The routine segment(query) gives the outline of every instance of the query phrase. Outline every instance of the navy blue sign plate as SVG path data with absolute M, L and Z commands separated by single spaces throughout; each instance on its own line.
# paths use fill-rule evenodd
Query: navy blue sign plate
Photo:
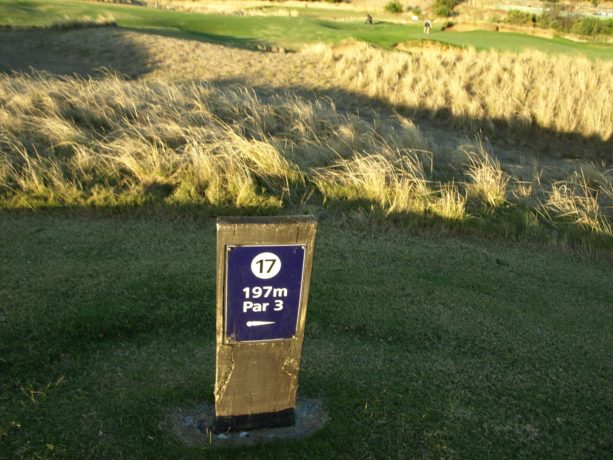
M 276 340 L 292 338 L 296 333 L 299 312 L 305 254 L 305 247 L 301 245 L 281 245 L 279 246 L 228 246 L 226 262 L 225 323 L 226 337 L 235 342 Z

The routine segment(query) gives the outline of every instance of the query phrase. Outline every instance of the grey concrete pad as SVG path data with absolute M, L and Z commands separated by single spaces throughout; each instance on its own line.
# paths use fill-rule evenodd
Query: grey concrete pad
M 171 431 L 185 444 L 189 446 L 208 446 L 213 447 L 246 446 L 281 440 L 290 440 L 306 438 L 324 427 L 329 417 L 318 400 L 298 398 L 295 410 L 295 424 L 289 427 L 269 428 L 238 432 L 214 433 L 208 428 L 214 424 L 214 404 L 208 403 L 191 409 L 179 410 L 171 416 Z

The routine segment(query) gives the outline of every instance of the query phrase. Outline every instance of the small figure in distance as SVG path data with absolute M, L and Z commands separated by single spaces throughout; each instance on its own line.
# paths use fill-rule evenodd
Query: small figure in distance
M 369 14 L 367 14 L 366 22 L 365 23 L 369 25 L 372 25 L 373 21 L 373 19 L 371 15 Z
M 426 19 L 424 23 L 424 28 L 423 32 L 426 34 L 429 34 L 431 30 L 432 26 L 432 22 L 428 19 Z

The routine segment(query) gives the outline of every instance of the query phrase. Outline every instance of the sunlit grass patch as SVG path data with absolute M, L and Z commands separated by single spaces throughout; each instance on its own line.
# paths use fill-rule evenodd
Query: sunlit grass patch
M 598 190 L 589 185 L 584 174 L 575 174 L 570 180 L 553 183 L 547 197 L 542 206 L 545 213 L 549 218 L 555 217 L 569 220 L 578 225 L 596 233 L 600 233 L 611 236 L 613 235 L 613 228 L 606 215 L 602 212 L 600 203 Z M 606 189 L 602 190 L 607 193 Z
M 463 220 L 466 216 L 466 196 L 462 194 L 458 187 L 452 183 L 450 183 L 441 185 L 437 195 L 428 208 L 435 214 L 446 219 L 455 220 Z
M 496 208 L 505 203 L 507 195 L 507 189 L 509 180 L 507 175 L 502 170 L 499 161 L 493 158 L 482 148 L 477 152 L 469 151 L 467 155 L 470 163 L 468 169 L 467 175 L 470 181 L 467 185 L 468 192 L 492 208 Z

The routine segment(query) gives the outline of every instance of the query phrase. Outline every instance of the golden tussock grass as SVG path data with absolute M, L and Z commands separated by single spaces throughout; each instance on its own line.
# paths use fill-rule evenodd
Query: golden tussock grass
M 550 212 L 559 217 L 567 218 L 578 225 L 596 232 L 611 235 L 613 231 L 611 224 L 602 212 L 599 197 L 599 190 L 591 186 L 583 173 L 573 175 L 568 181 L 557 182 L 553 184 L 542 206 L 543 212 L 550 218 Z M 610 182 L 600 189 L 605 194 L 610 194 L 611 186 Z M 612 206 L 609 201 L 608 206 Z
M 467 186 L 468 192 L 481 200 L 490 207 L 495 208 L 500 206 L 505 203 L 509 180 L 507 176 L 501 168 L 499 161 L 491 157 L 482 147 L 478 152 L 469 151 L 467 155 L 470 163 L 467 174 L 470 180 Z
M 269 208 L 298 207 L 307 202 L 318 206 L 343 202 L 380 209 L 386 214 L 417 214 L 461 221 L 484 206 L 490 210 L 505 206 L 527 207 L 553 221 L 562 218 L 597 233 L 612 235 L 608 216 L 613 202 L 610 176 L 594 173 L 589 182 L 581 172 L 565 182 L 543 183 L 513 177 L 482 147 L 466 151 L 455 172 L 449 174 L 444 155 L 430 153 L 419 129 L 400 116 L 395 123 L 371 122 L 350 113 L 339 113 L 331 100 L 322 98 L 309 100 L 284 92 L 263 98 L 244 88 L 219 89 L 200 82 L 176 82 L 158 79 L 126 81 L 110 74 L 97 81 L 72 78 L 54 79 L 40 75 L 0 76 L 0 205 L 4 207 L 77 206 L 106 206 L 160 201 L 170 204 L 197 204 L 214 207 Z
M 424 173 L 423 164 L 415 155 L 403 155 L 388 149 L 382 153 L 368 155 L 358 154 L 352 158 L 341 160 L 331 165 L 316 171 L 313 177 L 314 182 L 325 197 L 334 199 L 359 201 L 364 200 L 374 203 L 389 213 L 404 212 L 425 213 L 431 200 L 432 192 Z
M 68 205 L 96 201 L 91 192 L 106 188 L 119 200 L 145 200 L 149 191 L 168 193 L 167 200 L 174 202 L 203 202 L 218 206 L 261 206 L 264 202 L 278 207 L 297 189 L 304 189 L 304 175 L 314 168 L 326 165 L 342 156 L 350 156 L 357 148 L 365 152 L 381 145 L 384 138 L 400 146 L 408 139 L 419 140 L 418 128 L 407 126 L 408 135 L 392 136 L 386 127 L 369 126 L 355 116 L 338 114 L 330 101 L 310 102 L 287 94 L 276 96 L 266 103 L 244 88 L 228 91 L 217 90 L 201 83 L 171 83 L 160 80 L 128 83 L 110 74 L 102 80 L 52 79 L 39 76 L 0 77 L 0 107 L 3 186 L 13 205 Z M 66 195 L 51 193 L 50 189 L 59 190 L 76 183 L 76 191 Z
M 334 69 L 337 84 L 365 95 L 426 114 L 432 118 L 447 117 L 461 127 L 482 128 L 509 128 L 518 133 L 529 133 L 532 127 L 537 127 L 559 133 L 575 133 L 588 137 L 594 136 L 603 141 L 612 141 L 613 134 L 613 62 L 558 55 L 553 56 L 534 51 L 518 53 L 478 52 L 474 50 L 413 49 L 409 52 L 390 52 L 374 48 L 365 44 L 356 43 L 349 46 L 341 46 L 339 50 L 323 45 L 308 47 L 304 51 L 317 54 L 326 65 Z

